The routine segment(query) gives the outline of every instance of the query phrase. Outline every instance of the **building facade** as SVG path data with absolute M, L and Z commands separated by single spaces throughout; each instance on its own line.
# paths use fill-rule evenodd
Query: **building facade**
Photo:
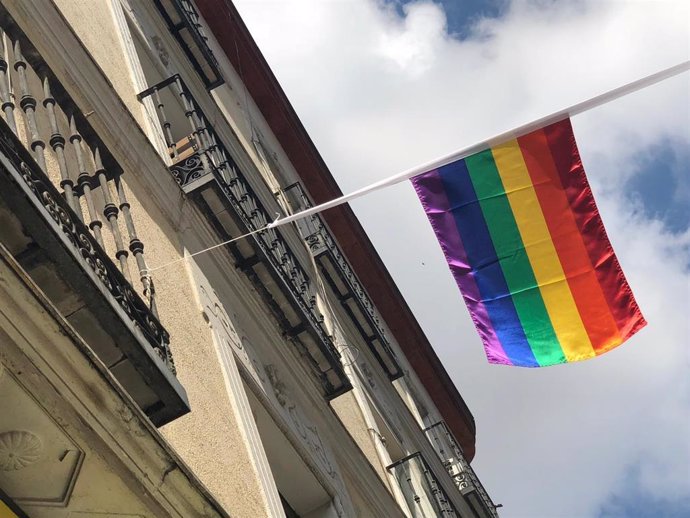
M 496 508 L 470 466 L 475 444 L 475 421 L 433 350 L 348 205 L 276 229 L 262 230 L 269 222 L 341 194 L 230 0 L 2 0 L 0 4 L 0 451 L 0 516 L 37 518 L 260 517 L 497 517 Z

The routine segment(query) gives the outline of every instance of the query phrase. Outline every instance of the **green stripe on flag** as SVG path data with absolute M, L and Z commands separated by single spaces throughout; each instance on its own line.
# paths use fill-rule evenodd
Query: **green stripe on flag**
M 465 161 L 503 272 L 525 334 L 536 359 L 541 366 L 564 362 L 565 358 L 547 311 L 513 214 L 491 151 L 489 150 L 467 157 Z

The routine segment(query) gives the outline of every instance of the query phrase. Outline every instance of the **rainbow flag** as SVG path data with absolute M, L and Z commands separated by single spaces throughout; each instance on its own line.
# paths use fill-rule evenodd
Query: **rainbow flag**
M 411 179 L 482 339 L 489 362 L 518 366 L 538 367 L 593 358 L 618 346 L 646 324 L 621 269 L 607 236 L 585 175 L 569 119 L 567 119 Z

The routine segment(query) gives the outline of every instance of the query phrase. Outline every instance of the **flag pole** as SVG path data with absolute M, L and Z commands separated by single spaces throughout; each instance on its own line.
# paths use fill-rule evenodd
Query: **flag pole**
M 506 141 L 520 137 L 542 127 L 584 112 L 682 73 L 690 70 L 690 60 L 689 60 L 611 90 L 518 127 L 453 152 L 444 156 L 404 171 L 398 174 L 376 182 L 345 195 L 277 220 L 267 225 L 266 228 L 274 228 L 303 218 L 343 204 L 377 190 L 394 185 L 418 175 L 479 152 Z

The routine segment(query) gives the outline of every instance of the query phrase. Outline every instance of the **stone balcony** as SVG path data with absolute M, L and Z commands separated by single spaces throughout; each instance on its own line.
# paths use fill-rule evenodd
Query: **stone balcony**
M 457 518 L 461 516 L 453 506 L 438 480 L 421 453 L 416 452 L 390 465 L 386 468 L 396 479 L 413 518 Z
M 347 314 L 383 370 L 392 381 L 403 376 L 402 370 L 385 332 L 383 323 L 373 303 L 336 240 L 319 213 L 295 222 L 299 231 L 306 242 L 322 275 L 336 296 L 346 314 Z M 285 188 L 281 192 L 294 213 L 310 208 L 314 205 L 299 182 Z
M 205 115 L 198 103 L 179 75 L 175 75 L 155 84 L 139 94 L 140 101 L 151 99 L 156 108 L 163 135 L 170 157 L 170 172 L 185 193 L 206 215 L 224 241 L 263 228 L 283 211 L 271 193 L 257 178 L 252 178 L 241 169 L 214 126 Z M 291 240 L 284 234 L 285 229 L 268 229 L 226 246 L 234 258 L 237 268 L 245 273 L 272 313 L 284 334 L 295 346 L 321 384 L 326 398 L 331 399 L 351 389 L 351 384 L 342 367 L 340 356 L 318 307 L 316 289 Z M 220 117 L 215 117 L 216 124 L 224 124 Z
M 206 86 L 209 90 L 221 85 L 224 81 L 219 69 L 218 63 L 208 44 L 208 39 L 200 22 L 200 16 L 193 2 L 189 0 L 153 0 L 156 6 L 176 39 Z
M 470 506 L 478 516 L 484 516 L 498 518 L 497 507 L 493 502 L 468 461 L 466 459 L 459 444 L 447 426 L 445 422 L 441 421 L 423 430 L 428 439 L 460 491 Z
M 3 114 L 0 124 L 0 243 L 22 267 L 30 280 L 38 286 L 153 422 L 159 427 L 189 411 L 186 393 L 176 377 L 167 332 L 157 317 L 153 279 L 147 274 L 143 243 L 138 237 L 126 190 L 125 173 L 89 125 L 87 119 L 10 16 L 0 6 L 0 100 Z M 139 270 L 139 288 L 135 287 L 130 269 L 130 262 Z

